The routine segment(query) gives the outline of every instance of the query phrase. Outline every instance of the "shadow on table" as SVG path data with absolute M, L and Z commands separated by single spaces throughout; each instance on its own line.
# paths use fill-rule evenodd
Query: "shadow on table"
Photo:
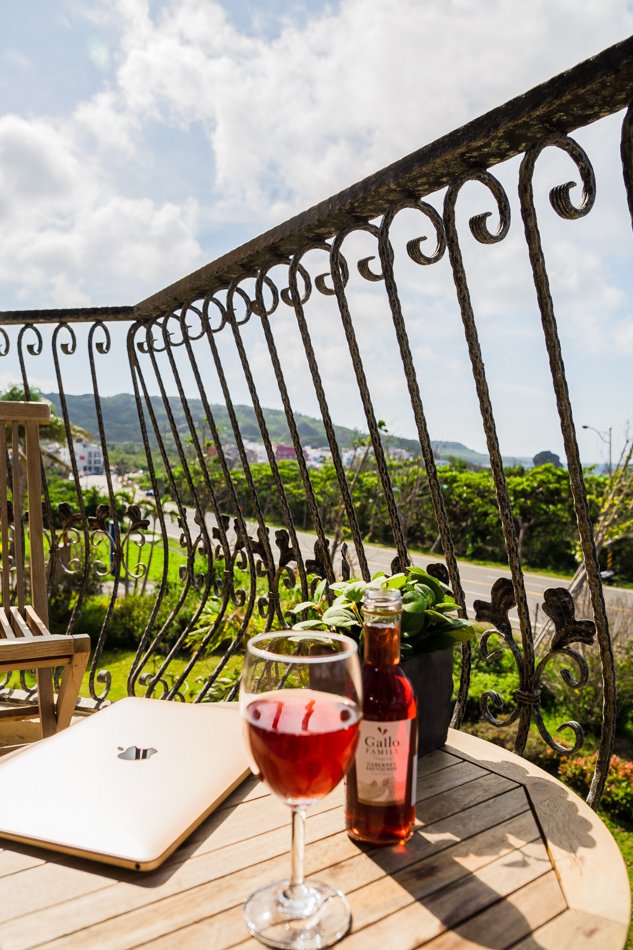
M 506 787 L 481 800 L 453 810 L 460 797 L 445 792 L 418 803 L 417 814 L 421 823 L 412 839 L 403 848 L 374 849 L 367 855 L 416 900 L 414 905 L 409 904 L 386 918 L 407 947 L 447 931 L 447 945 L 454 946 L 451 935 L 481 947 L 500 950 L 531 935 L 532 931 L 562 912 L 567 906 L 555 872 L 543 877 L 554 869 L 545 845 L 557 846 L 567 853 L 597 846 L 590 825 L 565 787 L 545 777 L 541 779 L 517 764 L 503 770 L 498 762 L 477 761 L 478 766 L 519 785 Z M 528 894 L 529 918 L 521 911 L 521 888 Z M 540 825 L 546 817 L 547 842 Z M 531 948 L 541 946 L 533 937 Z M 460 787 L 474 786 L 476 779 Z M 445 944 L 438 938 L 438 948 Z M 415 905 L 424 910 L 416 913 Z

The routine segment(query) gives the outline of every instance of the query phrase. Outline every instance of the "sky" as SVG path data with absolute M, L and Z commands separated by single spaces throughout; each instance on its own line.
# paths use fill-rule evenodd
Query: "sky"
M 133 304 L 297 213 L 632 33 L 633 9 L 625 0 L 530 0 L 341 0 L 337 2 L 257 0 L 6 0 L 0 6 L 0 310 Z M 632 226 L 625 207 L 618 156 L 620 115 L 577 133 L 597 172 L 595 209 L 581 222 L 562 221 L 548 208 L 547 190 L 576 175 L 571 161 L 562 155 L 544 156 L 536 177 L 543 197 L 539 211 L 582 456 L 586 461 L 605 461 L 609 429 L 615 455 L 632 414 L 633 319 L 631 285 Z M 462 239 L 503 453 L 528 457 L 545 448 L 564 455 L 516 202 L 517 160 L 495 169 L 510 198 L 514 220 L 507 239 L 490 248 Z M 434 267 L 403 266 L 400 286 L 432 439 L 462 442 L 482 452 L 485 444 L 449 268 L 444 260 Z M 350 300 L 377 412 L 393 433 L 412 437 L 415 431 L 395 347 L 384 336 L 387 323 L 382 289 L 357 277 L 350 281 Z M 315 339 L 334 422 L 365 428 L 362 408 L 351 382 L 351 368 L 330 298 L 312 302 Z M 272 320 L 296 410 L 316 414 L 318 407 L 298 345 L 292 309 L 279 310 Z M 261 336 L 249 324 L 244 337 L 265 405 L 281 406 Z M 28 372 L 44 391 L 59 388 L 47 334 L 44 347 Z M 484 188 L 469 185 L 460 199 L 458 220 L 495 207 Z M 74 358 L 63 372 L 67 392 L 90 389 L 87 360 Z M 112 373 L 104 361 L 99 373 L 102 394 L 131 390 L 124 373 Z M 228 342 L 221 350 L 239 402 L 249 395 Z M 0 359 L 0 385 L 17 379 L 16 346 Z M 419 223 L 402 216 L 401 241 L 419 235 Z M 371 244 L 350 237 L 350 255 L 369 256 Z M 208 369 L 208 392 L 219 399 L 219 384 Z M 442 194 L 430 200 L 441 212 Z

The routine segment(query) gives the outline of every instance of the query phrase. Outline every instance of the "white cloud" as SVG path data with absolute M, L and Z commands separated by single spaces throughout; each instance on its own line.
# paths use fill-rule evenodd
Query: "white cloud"
M 128 111 L 122 110 L 115 94 L 108 90 L 95 95 L 90 101 L 80 102 L 72 116 L 77 125 L 76 133 L 80 134 L 84 130 L 90 133 L 97 145 L 106 150 L 113 150 L 128 160 L 133 160 L 137 155 L 137 146 L 141 124 L 137 118 Z
M 191 268 L 192 262 L 202 263 L 202 255 L 196 239 L 197 205 L 194 198 L 180 207 L 168 202 L 156 202 L 149 198 L 130 198 L 122 196 L 101 165 L 82 151 L 70 122 L 57 125 L 46 119 L 29 121 L 17 116 L 0 117 L 0 211 L 4 225 L 0 232 L 0 281 L 16 286 L 18 296 L 38 294 L 44 306 L 79 306 L 91 303 L 128 303 L 142 286 L 149 292 L 169 278 L 174 280 Z
M 623 0 L 610 0 L 597 10 L 595 4 L 540 0 L 520 9 L 507 0 L 488 2 L 485 13 L 473 3 L 420 4 L 417 0 L 374 0 L 368 17 L 366 0 L 346 0 L 336 12 L 321 11 L 301 26 L 287 23 L 276 38 L 245 36 L 230 24 L 218 3 L 172 0 L 151 19 L 148 5 L 121 0 L 113 6 L 122 30 L 119 87 L 124 108 L 157 116 L 184 126 L 199 121 L 206 125 L 214 155 L 216 183 L 225 201 L 253 207 L 268 220 L 318 200 L 559 71 L 625 35 L 633 24 L 633 17 Z M 565 47 L 551 41 L 557 34 L 566 36 Z

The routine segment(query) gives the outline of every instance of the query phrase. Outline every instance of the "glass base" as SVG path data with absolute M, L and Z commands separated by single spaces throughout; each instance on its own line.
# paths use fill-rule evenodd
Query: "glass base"
M 290 894 L 290 881 L 281 881 L 263 888 L 251 895 L 244 907 L 244 914 L 249 932 L 264 944 L 283 950 L 319 950 L 335 943 L 347 933 L 351 922 L 351 912 L 346 898 L 342 892 L 321 883 L 308 880 L 296 894 Z

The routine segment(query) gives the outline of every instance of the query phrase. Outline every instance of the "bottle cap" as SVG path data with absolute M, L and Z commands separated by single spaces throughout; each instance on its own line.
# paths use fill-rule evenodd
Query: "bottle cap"
M 386 611 L 397 612 L 402 610 L 402 598 L 399 590 L 391 588 L 366 588 L 363 599 L 363 609 L 371 611 Z

